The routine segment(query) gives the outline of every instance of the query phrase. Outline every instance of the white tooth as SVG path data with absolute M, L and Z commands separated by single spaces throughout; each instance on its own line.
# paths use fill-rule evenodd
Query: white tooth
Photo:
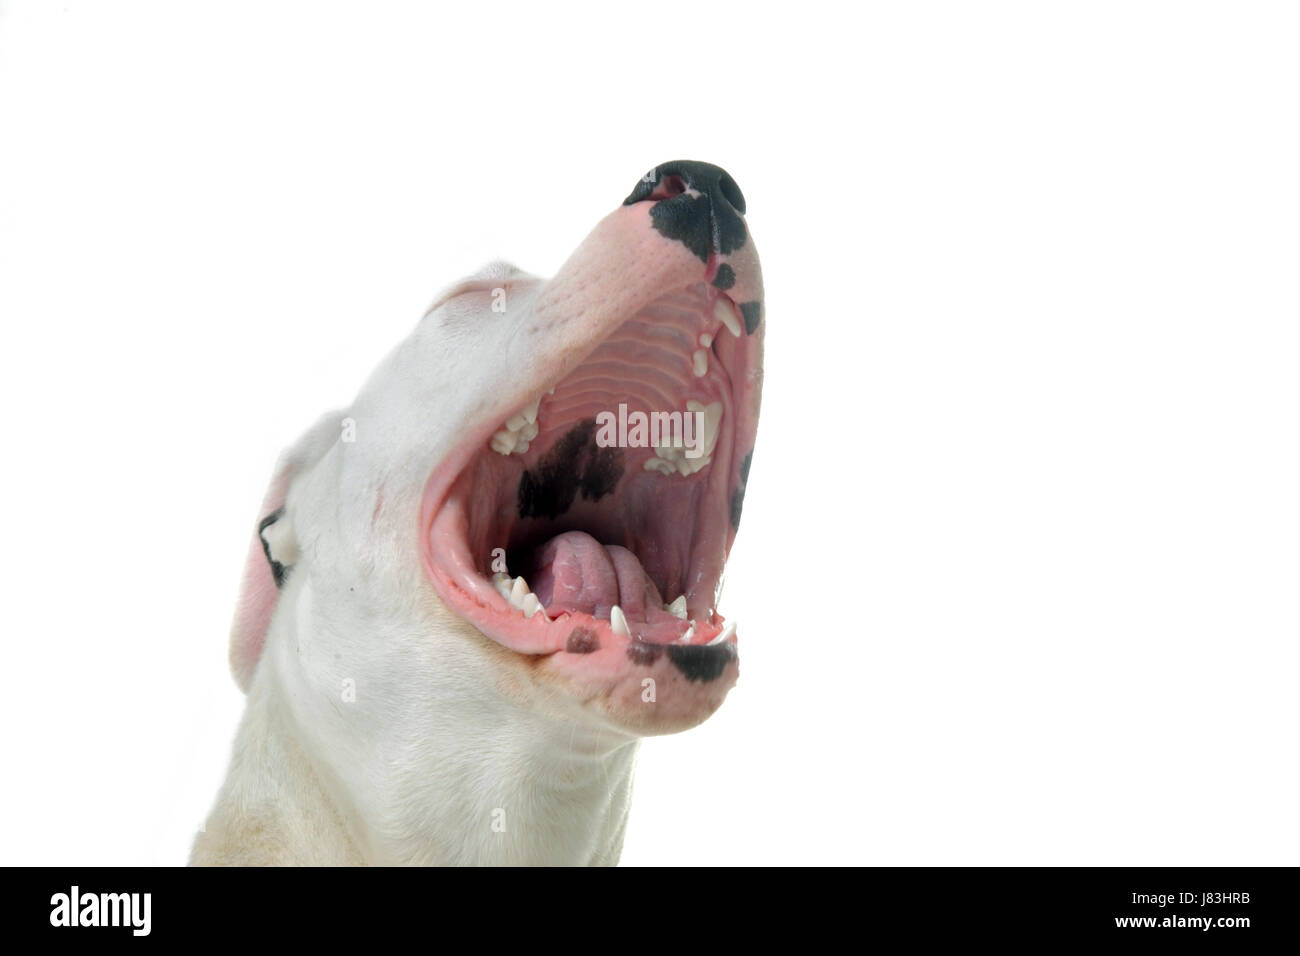
M 645 461 L 643 466 L 644 470 L 654 470 L 666 475 L 673 474 L 676 470 L 674 464 L 670 461 L 656 457 L 650 457 Z
M 527 452 L 530 444 L 528 440 L 521 441 L 515 448 L 513 452 L 521 455 Z
M 524 598 L 530 591 L 524 578 L 519 575 L 514 581 L 510 597 L 511 603 L 515 606 L 521 608 Z
M 681 643 L 685 644 L 690 642 L 694 636 L 695 630 L 694 622 L 691 622 L 691 624 L 678 640 Z
M 737 317 L 729 299 L 720 296 L 715 303 L 714 314 L 717 319 L 722 322 L 735 337 L 739 338 L 742 334 L 740 321 Z
M 714 639 L 709 642 L 709 646 L 716 645 L 725 642 L 735 635 L 737 630 L 737 626 L 736 622 L 728 622 L 723 629 Z
M 530 619 L 534 616 L 541 607 L 540 601 L 534 593 L 530 592 L 524 596 L 522 603 L 522 608 L 525 618 Z
M 711 462 L 711 458 L 706 455 L 694 459 L 682 458 L 676 462 L 676 467 L 679 474 L 683 476 L 689 476 L 699 471 L 708 466 Z
M 539 407 L 541 399 L 539 398 L 526 407 L 522 413 L 527 423 L 531 425 L 536 422 Z
M 696 377 L 703 377 L 708 372 L 708 352 L 702 348 L 694 351 L 693 356 L 693 372 Z
M 493 450 L 503 455 L 509 455 L 513 450 L 516 444 L 517 437 L 513 432 L 502 430 L 495 433 L 491 439 L 490 446 Z
M 619 606 L 616 605 L 611 608 L 611 614 L 610 619 L 613 632 L 624 636 L 631 636 L 625 616 L 623 612 Z
M 661 446 L 655 446 L 655 453 L 660 458 L 674 461 L 682 456 L 685 450 L 684 446 L 680 446 L 669 444 Z
M 525 441 L 530 441 L 538 435 L 539 427 L 535 420 L 526 423 L 519 433 L 520 438 Z
M 523 414 L 516 414 L 509 419 L 506 423 L 506 429 L 512 432 L 519 432 L 528 424 L 527 420 Z
M 701 333 L 698 339 L 699 345 L 706 349 L 712 346 L 713 339 L 712 335 L 706 332 L 705 333 Z
M 511 597 L 511 578 L 506 574 L 498 572 L 492 576 L 492 582 L 498 592 L 504 598 L 509 601 Z
M 685 596 L 681 595 L 669 604 L 665 605 L 665 609 L 675 617 L 679 619 L 685 620 L 687 615 L 687 605 Z
M 703 433 L 700 437 L 700 445 L 702 453 L 702 458 L 708 458 L 716 447 L 723 411 L 723 407 L 720 401 L 711 402 L 707 406 L 696 400 L 688 400 L 686 404 L 689 412 L 704 412 L 704 424 Z

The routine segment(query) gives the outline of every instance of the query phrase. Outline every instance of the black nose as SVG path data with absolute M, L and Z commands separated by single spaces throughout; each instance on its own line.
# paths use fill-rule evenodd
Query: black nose
M 642 177 L 623 204 L 628 205 L 643 201 L 652 201 L 651 217 L 655 228 L 666 237 L 683 242 L 692 253 L 707 263 L 710 253 L 729 255 L 744 245 L 748 232 L 742 217 L 746 210 L 744 196 L 734 179 L 723 168 L 703 162 L 680 160 L 660 164 Z

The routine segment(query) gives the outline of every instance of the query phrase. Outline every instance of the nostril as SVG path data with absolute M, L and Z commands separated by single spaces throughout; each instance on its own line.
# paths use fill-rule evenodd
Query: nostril
M 686 185 L 681 177 L 674 175 L 668 175 L 661 178 L 650 198 L 656 200 L 670 198 L 680 195 L 686 191 Z
M 743 215 L 746 210 L 745 200 L 741 191 L 736 183 L 729 174 L 723 173 L 719 179 L 719 189 L 723 197 L 738 213 Z
M 728 256 L 745 244 L 748 232 L 744 218 L 746 207 L 744 196 L 736 182 L 728 173 L 716 165 L 696 161 L 678 160 L 656 166 L 639 180 L 632 192 L 624 201 L 625 206 L 648 201 L 651 207 L 648 212 L 653 228 L 669 239 L 682 242 L 691 253 L 707 264 L 711 253 Z

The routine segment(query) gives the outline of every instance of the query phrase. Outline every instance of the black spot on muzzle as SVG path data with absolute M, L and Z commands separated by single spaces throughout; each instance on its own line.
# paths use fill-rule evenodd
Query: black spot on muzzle
M 570 633 L 567 639 L 565 648 L 566 652 L 576 654 L 586 654 L 594 652 L 599 649 L 600 645 L 598 635 L 588 628 L 580 627 L 575 627 Z
M 708 163 L 682 160 L 661 164 L 641 179 L 630 195 L 624 201 L 624 206 L 651 199 L 655 203 L 650 212 L 654 228 L 667 238 L 680 241 L 697 257 L 706 263 L 710 253 L 729 255 L 744 245 L 749 235 L 742 217 L 746 210 L 744 197 L 737 184 L 725 170 Z
M 664 645 L 650 643 L 638 639 L 629 644 L 627 648 L 627 655 L 633 663 L 644 666 L 648 666 L 654 663 L 663 655 Z
M 676 668 L 691 682 L 710 682 L 720 677 L 727 665 L 737 658 L 738 654 L 735 646 L 732 642 L 714 645 L 668 645 L 667 650 L 669 658 Z

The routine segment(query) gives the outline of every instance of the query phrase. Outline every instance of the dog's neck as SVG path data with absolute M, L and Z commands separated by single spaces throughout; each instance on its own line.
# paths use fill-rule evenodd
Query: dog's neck
M 604 740 L 578 728 L 539 720 L 536 714 L 515 712 L 497 715 L 495 727 L 470 726 L 441 733 L 427 774 L 415 775 L 409 767 L 369 790 L 369 805 L 361 808 L 327 767 L 314 760 L 302 742 L 311 738 L 298 725 L 272 675 L 260 674 L 251 687 L 228 775 L 213 811 L 196 840 L 190 863 L 200 865 L 616 864 L 622 850 L 637 743 L 624 739 Z M 376 819 L 383 824 L 361 831 L 356 828 Z

